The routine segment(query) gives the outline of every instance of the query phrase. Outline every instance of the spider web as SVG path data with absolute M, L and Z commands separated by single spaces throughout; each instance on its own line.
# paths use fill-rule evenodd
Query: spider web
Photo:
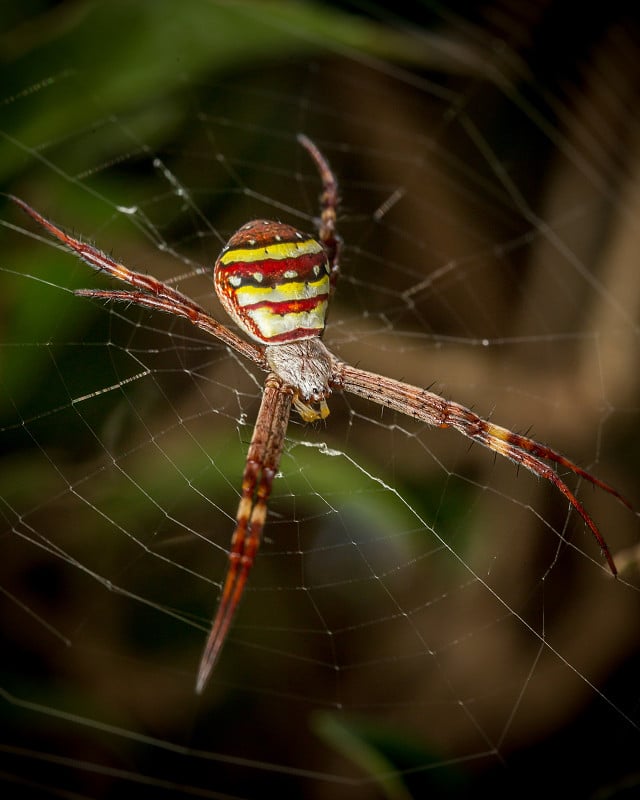
M 479 789 L 522 796 L 565 785 L 576 794 L 615 794 L 638 784 L 638 518 L 610 497 L 568 478 L 603 532 L 622 574 L 613 581 L 589 532 L 552 487 L 453 433 L 433 429 L 349 396 L 334 396 L 327 422 L 310 426 L 292 418 L 261 550 L 223 656 L 203 697 L 193 694 L 196 671 L 226 563 L 244 461 L 264 377 L 232 352 L 171 316 L 76 298 L 72 289 L 106 284 L 7 204 L 3 205 L 0 487 L 3 514 L 2 615 L 2 779 L 14 796 L 107 797 L 133 788 L 138 796 L 254 797 L 280 792 L 312 797 L 463 796 Z M 637 26 L 611 9 L 588 12 L 580 36 L 560 5 L 493 5 L 459 13 L 438 2 L 395 15 L 376 4 L 184 3 L 178 15 L 166 3 L 56 5 L 40 17 L 12 21 L 2 125 L 4 188 L 125 263 L 166 280 L 225 320 L 211 287 L 211 266 L 227 237 L 249 218 L 276 218 L 313 231 L 319 180 L 295 136 L 302 130 L 319 144 L 340 179 L 345 257 L 324 341 L 341 359 L 439 392 L 498 422 L 546 442 L 621 491 L 638 507 L 638 207 Z

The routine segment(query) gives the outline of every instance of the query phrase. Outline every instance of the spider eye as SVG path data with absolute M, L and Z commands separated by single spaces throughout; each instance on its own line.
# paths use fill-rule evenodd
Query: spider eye
M 330 289 L 329 270 L 326 252 L 318 241 L 290 226 L 278 222 L 254 221 L 245 225 L 233 235 L 218 258 L 214 270 L 214 281 L 217 294 L 226 311 L 249 336 L 264 344 L 280 344 L 322 335 L 324 329 L 326 312 Z

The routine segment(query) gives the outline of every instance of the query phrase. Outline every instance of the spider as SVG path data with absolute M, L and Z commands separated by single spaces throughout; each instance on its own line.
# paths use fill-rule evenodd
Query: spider
M 183 317 L 254 363 L 267 374 L 242 478 L 241 494 L 220 598 L 198 670 L 196 692 L 201 694 L 218 659 L 237 610 L 262 537 L 272 485 L 278 469 L 292 405 L 306 423 L 326 418 L 330 411 L 326 402 L 334 390 L 350 393 L 440 428 L 451 428 L 549 481 L 561 492 L 585 522 L 598 543 L 613 576 L 618 574 L 611 553 L 597 526 L 570 488 L 546 461 L 554 462 L 632 506 L 614 489 L 549 447 L 479 417 L 471 410 L 430 391 L 351 366 L 335 357 L 322 342 L 327 308 L 338 279 L 341 242 L 335 226 L 339 201 L 337 181 L 326 158 L 309 138 L 302 134 L 296 138 L 315 163 L 323 186 L 316 238 L 281 222 L 257 220 L 246 223 L 227 241 L 212 270 L 215 289 L 226 312 L 250 340 L 243 339 L 213 318 L 191 299 L 155 278 L 130 269 L 89 244 L 67 234 L 20 199 L 10 198 L 40 225 L 93 268 L 132 286 L 131 290 L 80 289 L 75 295 L 131 303 Z

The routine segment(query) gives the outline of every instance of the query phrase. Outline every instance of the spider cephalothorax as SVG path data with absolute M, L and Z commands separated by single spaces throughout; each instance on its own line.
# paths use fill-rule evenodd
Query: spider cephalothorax
M 65 233 L 18 198 L 11 198 L 31 217 L 94 268 L 131 285 L 132 290 L 92 289 L 75 291 L 79 295 L 127 302 L 184 317 L 267 372 L 262 399 L 246 460 L 227 571 L 217 609 L 201 661 L 196 687 L 201 692 L 218 658 L 237 608 L 260 543 L 273 481 L 278 469 L 292 403 L 307 423 L 328 416 L 327 398 L 333 389 L 346 391 L 439 428 L 451 428 L 553 483 L 585 521 L 602 550 L 613 575 L 617 570 L 603 536 L 577 497 L 547 461 L 560 465 L 630 505 L 618 492 L 555 451 L 523 435 L 517 434 L 483 419 L 469 409 L 429 391 L 340 362 L 321 341 L 329 301 L 338 279 L 340 242 L 336 233 L 337 183 L 326 159 L 309 139 L 302 135 L 297 138 L 315 162 L 323 187 L 317 239 L 279 222 L 256 221 L 245 224 L 233 235 L 220 254 L 214 269 L 215 288 L 225 309 L 252 341 L 246 341 L 217 321 L 192 300 L 161 281 L 120 264 L 96 248 Z

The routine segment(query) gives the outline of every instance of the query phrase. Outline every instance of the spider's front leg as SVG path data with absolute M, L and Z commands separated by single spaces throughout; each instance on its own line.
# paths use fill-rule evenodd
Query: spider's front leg
M 613 575 L 617 575 L 617 569 L 608 546 L 597 526 L 582 504 L 561 477 L 545 461 L 550 461 L 564 467 L 615 497 L 630 509 L 632 505 L 614 488 L 597 478 L 554 450 L 526 436 L 521 435 L 483 419 L 471 410 L 457 403 L 449 401 L 430 391 L 348 365 L 336 362 L 334 382 L 338 382 L 343 390 L 440 428 L 452 428 L 472 440 L 526 468 L 534 474 L 547 480 L 561 492 L 582 518 L 598 543 Z
M 267 377 L 259 411 L 248 452 L 242 483 L 242 490 L 236 518 L 236 527 L 232 537 L 228 568 L 218 606 L 200 664 L 196 686 L 197 694 L 202 692 L 219 656 L 237 609 L 250 571 L 259 547 L 273 481 L 278 469 L 294 393 L 275 374 L 270 373 Z

